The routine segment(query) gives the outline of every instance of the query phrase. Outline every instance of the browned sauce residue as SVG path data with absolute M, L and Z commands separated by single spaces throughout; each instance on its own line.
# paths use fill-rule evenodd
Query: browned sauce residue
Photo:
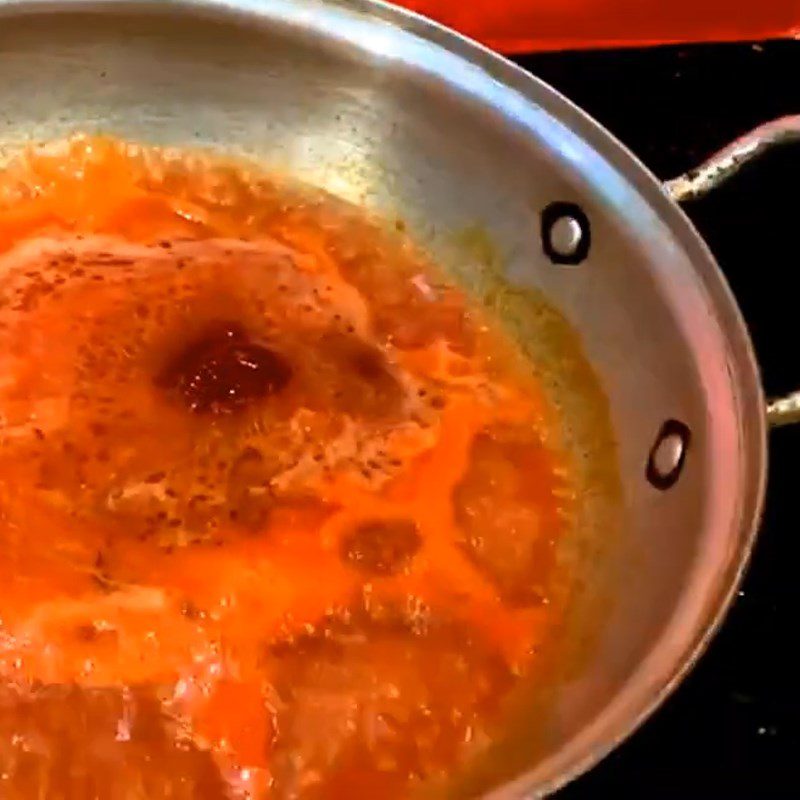
M 282 389 L 291 378 L 291 368 L 285 359 L 265 346 L 251 341 L 238 323 L 218 322 L 205 331 L 200 338 L 189 343 L 156 377 L 156 385 L 180 398 L 191 411 L 198 413 L 231 413 Z
M 409 244 L 340 202 L 197 154 L 166 153 L 107 139 L 79 138 L 21 158 L 0 174 L 0 796 L 10 800 L 40 798 L 402 798 L 427 779 L 440 779 L 493 741 L 504 697 L 535 665 L 563 619 L 567 575 L 558 554 L 569 529 L 575 490 L 552 410 L 533 377 L 517 368 L 511 343 Z

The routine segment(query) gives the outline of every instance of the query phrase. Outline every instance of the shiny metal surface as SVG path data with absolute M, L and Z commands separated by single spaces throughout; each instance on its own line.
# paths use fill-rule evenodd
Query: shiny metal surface
M 774 427 L 779 427 L 800 422 L 800 391 L 791 394 L 785 397 L 772 400 L 767 404 L 767 419 L 769 424 Z
M 763 124 L 745 134 L 713 155 L 698 167 L 665 183 L 665 189 L 672 198 L 679 202 L 701 198 L 731 178 L 743 167 L 774 147 L 800 140 L 800 116 L 786 116 Z
M 800 141 L 800 116 L 794 115 L 780 118 L 767 122 L 746 133 L 713 155 L 698 167 L 665 183 L 665 190 L 675 201 L 682 202 L 702 198 L 737 174 L 740 169 L 775 147 Z M 800 390 L 785 397 L 772 400 L 767 405 L 767 419 L 770 426 L 777 427 L 800 422 Z
M 678 434 L 672 433 L 666 436 L 659 442 L 654 451 L 652 460 L 655 469 L 661 478 L 668 478 L 680 465 L 685 455 L 685 444 L 682 438 Z
M 580 225 L 577 220 L 570 217 L 562 217 L 553 225 L 550 235 L 553 248 L 562 256 L 572 256 L 577 250 L 579 246 L 583 235 Z
M 391 218 L 402 216 L 415 236 L 456 275 L 470 275 L 473 255 L 453 245 L 455 233 L 479 227 L 494 244 L 509 284 L 541 290 L 575 327 L 609 397 L 625 491 L 625 558 L 611 611 L 592 656 L 560 691 L 543 749 L 516 742 L 522 759 L 490 797 L 542 796 L 589 767 L 632 731 L 668 694 L 699 655 L 729 602 L 753 541 L 764 486 L 764 403 L 751 346 L 734 302 L 709 252 L 681 212 L 649 173 L 608 134 L 554 91 L 493 54 L 423 19 L 368 0 L 158 0 L 151 2 L 8 0 L 0 3 L 0 155 L 11 155 L 30 141 L 64 136 L 76 130 L 102 131 L 162 144 L 209 146 L 257 158 L 273 169 L 290 173 Z M 539 212 L 552 201 L 577 202 L 591 221 L 592 245 L 586 261 L 573 269 L 556 268 L 541 251 Z M 643 477 L 648 451 L 665 419 L 681 420 L 692 430 L 692 446 L 678 483 L 668 491 L 656 491 Z

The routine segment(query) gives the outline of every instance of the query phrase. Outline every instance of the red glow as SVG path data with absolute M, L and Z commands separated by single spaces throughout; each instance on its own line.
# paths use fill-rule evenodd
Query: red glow
M 763 0 L 757 3 L 732 3 L 728 0 L 560 0 L 546 2 L 531 0 L 467 0 L 402 0 L 402 5 L 433 18 L 497 49 L 506 52 L 717 41 L 737 41 L 800 36 L 800 0 Z

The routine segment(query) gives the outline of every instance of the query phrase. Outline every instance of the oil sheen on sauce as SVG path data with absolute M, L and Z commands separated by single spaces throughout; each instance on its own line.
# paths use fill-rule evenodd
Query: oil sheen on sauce
M 502 700 L 536 665 L 564 614 L 559 544 L 568 533 L 575 489 L 545 396 L 504 336 L 398 232 L 386 232 L 349 205 L 206 156 L 151 149 L 109 139 L 79 137 L 20 157 L 0 173 L 0 796 L 4 798 L 203 798 L 402 798 L 426 781 L 437 781 L 490 744 L 502 724 Z

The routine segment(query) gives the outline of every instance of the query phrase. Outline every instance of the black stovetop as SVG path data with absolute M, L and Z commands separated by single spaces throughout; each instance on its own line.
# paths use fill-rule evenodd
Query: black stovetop
M 800 559 L 800 429 L 784 429 L 771 434 L 770 474 L 766 512 L 756 552 L 738 599 L 710 649 L 680 689 L 642 729 L 597 768 L 558 795 L 559 800 L 601 798 L 765 800 L 800 797 L 800 655 L 793 639 L 800 638 L 800 583 L 795 578 Z M 775 116 L 800 113 L 800 42 L 537 55 L 517 60 L 580 105 L 624 142 L 662 179 L 678 174 L 751 126 Z M 738 299 L 753 336 L 768 395 L 800 388 L 800 337 L 793 336 L 800 296 L 788 288 L 800 265 L 795 233 L 800 229 L 800 207 L 795 193 L 800 184 L 800 145 L 773 154 L 745 172 L 719 193 L 686 209 L 713 250 Z

